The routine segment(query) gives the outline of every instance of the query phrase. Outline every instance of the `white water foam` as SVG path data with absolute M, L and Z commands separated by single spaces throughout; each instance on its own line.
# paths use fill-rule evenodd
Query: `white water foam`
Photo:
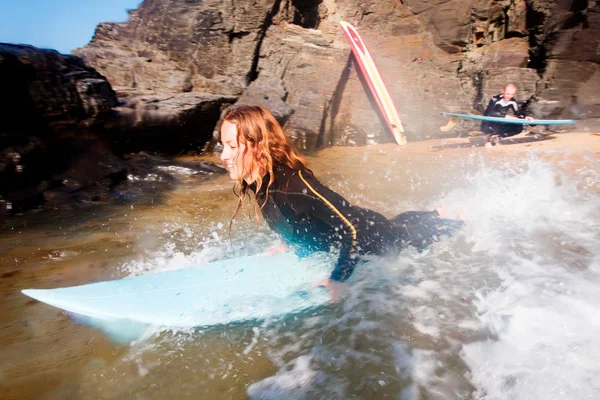
M 470 224 L 469 235 L 474 250 L 487 253 L 494 271 L 500 279 L 500 285 L 486 292 L 477 291 L 477 314 L 483 327 L 495 335 L 497 339 L 466 344 L 460 354 L 471 369 L 470 376 L 476 388 L 476 398 L 495 399 L 550 399 L 567 398 L 588 399 L 600 397 L 600 386 L 596 379 L 600 371 L 600 260 L 600 181 L 597 174 L 599 164 L 597 159 L 589 159 L 587 165 L 570 176 L 539 160 L 531 159 L 523 166 L 506 166 L 503 170 L 485 171 L 474 179 L 478 183 L 470 193 L 463 194 L 478 223 Z
M 271 346 L 269 354 L 279 369 L 275 375 L 251 385 L 247 394 L 256 399 L 285 398 L 342 398 L 378 394 L 408 399 L 435 398 L 525 399 L 536 398 L 599 398 L 600 386 L 594 378 L 600 374 L 600 289 L 600 182 L 597 175 L 598 159 L 592 159 L 575 174 L 558 169 L 553 164 L 533 157 L 522 161 L 490 166 L 482 165 L 477 172 L 465 176 L 467 184 L 440 199 L 451 213 L 467 212 L 469 219 L 466 228 L 456 237 L 435 244 L 430 254 L 421 257 L 410 251 L 397 259 L 375 261 L 350 284 L 351 292 L 342 304 L 305 324 L 286 329 L 284 338 L 280 327 L 264 334 Z
M 246 222 L 232 228 L 232 238 L 237 238 L 236 242 L 231 242 L 226 228 L 223 223 L 215 223 L 198 227 L 188 223 L 184 224 L 169 222 L 164 225 L 159 235 L 164 241 L 163 245 L 154 250 L 147 250 L 145 255 L 125 264 L 121 268 L 128 276 L 132 276 L 185 268 L 202 265 L 218 260 L 261 253 L 282 246 L 281 242 L 273 233 L 263 229 L 257 232 L 255 224 Z M 251 236 L 242 233 L 244 229 L 256 231 Z M 157 241 L 155 236 L 153 242 Z
M 189 383 L 180 381 L 173 366 L 193 368 L 193 385 L 210 387 L 220 380 L 237 386 L 236 371 L 244 371 L 244 365 L 264 365 L 266 355 L 276 370 L 246 383 L 248 395 L 254 399 L 360 398 L 381 397 L 408 399 L 439 398 L 514 399 L 599 398 L 600 348 L 600 183 L 598 158 L 592 158 L 577 168 L 565 161 L 563 168 L 534 157 L 497 165 L 472 159 L 479 169 L 464 168 L 464 184 L 429 203 L 416 198 L 409 201 L 434 207 L 443 202 L 449 215 L 465 212 L 469 216 L 466 227 L 454 237 L 434 244 L 428 255 L 409 250 L 398 257 L 372 260 L 357 270 L 343 302 L 291 318 L 206 330 L 195 334 L 163 333 L 152 342 L 133 345 L 132 360 L 140 360 L 138 381 L 152 384 L 158 375 L 173 376 L 173 381 L 162 381 L 159 395 L 167 395 Z M 224 227 L 215 226 L 197 231 L 191 226 L 165 226 L 166 244 L 159 250 L 125 266 L 127 273 L 136 274 L 197 265 L 232 254 Z M 239 253 L 262 250 L 275 236 L 264 232 L 246 237 Z M 395 204 L 388 209 L 401 209 Z

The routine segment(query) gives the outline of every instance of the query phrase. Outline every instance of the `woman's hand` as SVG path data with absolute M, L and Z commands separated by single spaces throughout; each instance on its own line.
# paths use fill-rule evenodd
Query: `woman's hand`
M 286 252 L 288 250 L 287 246 L 283 245 L 278 245 L 280 246 L 274 246 L 269 248 L 264 252 L 268 255 L 269 255 Z
M 534 119 L 534 118 L 530 116 L 526 116 L 525 119 L 529 121 L 533 121 Z
M 437 211 L 440 218 L 449 219 L 455 219 L 464 221 L 469 219 L 467 213 L 463 211 L 459 211 L 456 215 L 457 216 L 449 216 L 444 205 L 442 204 L 435 209 Z
M 326 279 L 326 280 L 322 282 L 317 286 L 326 288 L 329 292 L 330 298 L 330 303 L 337 303 L 343 296 L 348 290 L 347 285 L 341 282 L 335 281 L 330 279 Z

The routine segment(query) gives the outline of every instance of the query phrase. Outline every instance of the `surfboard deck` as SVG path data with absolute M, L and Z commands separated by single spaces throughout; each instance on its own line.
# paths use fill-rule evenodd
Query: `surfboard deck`
M 538 119 L 530 120 L 493 117 L 465 114 L 442 112 L 441 114 L 449 117 L 453 117 L 469 119 L 491 122 L 525 125 L 562 125 L 573 124 L 577 121 L 573 120 L 542 120 Z
M 313 256 L 301 259 L 290 253 L 279 254 L 251 256 L 213 262 L 200 266 L 83 285 L 56 289 L 26 289 L 22 293 L 37 300 L 73 313 L 105 322 L 115 328 L 115 324 L 125 326 L 130 322 L 159 326 L 187 328 L 207 326 L 267 318 L 298 312 L 328 303 L 329 297 L 325 289 L 315 287 L 317 283 L 327 278 L 332 268 L 332 263 L 324 256 Z
M 389 129 L 398 145 L 404 145 L 407 143 L 402 124 L 396 108 L 377 67 L 365 43 L 356 29 L 350 24 L 342 20 L 340 24 L 357 62 L 359 67 L 371 93 L 374 98 L 379 109 L 384 118 Z

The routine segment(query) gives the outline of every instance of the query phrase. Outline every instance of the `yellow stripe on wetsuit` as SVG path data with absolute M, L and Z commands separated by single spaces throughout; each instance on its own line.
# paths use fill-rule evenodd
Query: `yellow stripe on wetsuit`
M 348 225 L 352 233 L 352 249 L 356 248 L 357 240 L 357 232 L 355 228 L 351 222 L 330 202 L 313 188 L 304 178 L 300 169 L 298 171 L 301 179 L 307 187 L 327 205 L 342 219 L 342 221 Z

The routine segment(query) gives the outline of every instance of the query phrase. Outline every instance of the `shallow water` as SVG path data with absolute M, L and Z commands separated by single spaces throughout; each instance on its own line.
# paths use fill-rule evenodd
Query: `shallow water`
M 600 372 L 600 203 L 600 156 L 557 152 L 540 155 L 491 155 L 478 149 L 429 153 L 406 153 L 393 145 L 360 148 L 333 148 L 309 158 L 309 165 L 322 181 L 358 205 L 373 208 L 390 217 L 409 209 L 431 209 L 443 203 L 448 214 L 466 213 L 469 223 L 457 236 L 437 242 L 426 255 L 408 251 L 395 258 L 374 259 L 357 271 L 343 302 L 295 316 L 185 332 L 177 331 L 149 332 L 137 342 L 121 344 L 110 341 L 100 330 L 76 323 L 65 313 L 19 294 L 22 288 L 67 286 L 126 276 L 196 265 L 220 258 L 256 253 L 277 244 L 277 237 L 251 219 L 237 218 L 230 243 L 226 228 L 235 203 L 229 180 L 223 174 L 204 179 L 177 168 L 165 168 L 178 183 L 152 203 L 130 203 L 62 213 L 48 211 L 14 219 L 5 224 L 0 235 L 0 297 L 2 301 L 0 353 L 0 383 L 4 398 L 84 398 L 115 399 L 210 398 L 301 399 L 305 398 L 502 399 L 599 398 L 600 386 L 595 378 Z

